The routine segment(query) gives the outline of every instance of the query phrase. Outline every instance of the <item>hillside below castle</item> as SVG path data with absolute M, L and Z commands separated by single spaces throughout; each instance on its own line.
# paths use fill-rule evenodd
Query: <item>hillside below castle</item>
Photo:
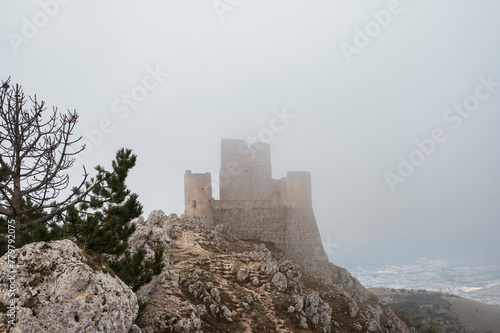
M 286 259 L 285 254 L 270 243 L 240 240 L 228 233 L 228 225 L 209 226 L 197 217 L 166 215 L 161 211 L 153 211 L 147 219 L 141 218 L 133 222 L 137 228 L 129 240 L 130 251 L 145 250 L 147 256 L 155 255 L 153 249 L 164 248 L 163 259 L 167 265 L 162 272 L 134 293 L 103 264 L 86 255 L 70 240 L 34 243 L 15 250 L 13 254 L 19 267 L 18 276 L 15 282 L 18 320 L 14 328 L 8 325 L 8 311 L 2 306 L 8 304 L 7 255 L 0 258 L 0 332 L 106 332 L 137 333 L 172 332 L 383 332 L 410 332 L 388 306 L 371 299 L 368 292 L 345 270 L 332 264 L 328 265 L 336 278 L 333 284 L 324 283 L 299 267 L 295 262 Z

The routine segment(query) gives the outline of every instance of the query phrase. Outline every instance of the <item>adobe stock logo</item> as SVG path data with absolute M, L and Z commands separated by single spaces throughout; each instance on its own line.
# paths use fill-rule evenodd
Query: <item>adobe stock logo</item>
M 394 16 L 399 14 L 404 10 L 400 0 L 390 0 L 387 5 L 387 9 L 383 9 L 378 11 L 372 11 L 371 15 L 373 19 L 367 22 L 362 29 L 358 26 L 355 27 L 354 32 L 355 32 L 352 44 L 345 42 L 340 43 L 340 48 L 348 64 L 352 62 L 352 57 L 361 53 L 362 50 L 367 48 L 371 44 L 372 40 L 380 35 L 384 29 L 390 25 Z
M 448 136 L 445 129 L 441 128 L 435 128 L 431 133 L 430 137 L 414 141 L 416 148 L 408 154 L 408 156 L 399 155 L 398 160 L 399 164 L 396 173 L 388 171 L 384 172 L 384 177 L 391 192 L 395 192 L 397 183 L 404 183 L 416 170 L 419 166 L 423 165 L 426 160 L 436 152 L 438 145 L 448 141 Z M 483 102 L 490 98 L 500 85 L 500 81 L 494 81 L 492 74 L 487 77 L 481 76 L 478 79 L 479 83 L 475 88 L 473 93 L 465 97 L 461 103 L 456 103 L 444 112 L 442 117 L 445 123 L 450 124 L 452 130 L 457 130 L 463 125 L 463 120 L 470 118 L 473 112 L 477 111 Z
M 138 107 L 140 103 L 146 99 L 149 93 L 154 90 L 163 82 L 164 78 L 168 77 L 168 72 L 163 72 L 157 64 L 156 69 L 152 69 L 149 65 L 146 70 L 148 74 L 143 77 L 142 84 L 136 85 L 131 89 L 129 94 L 121 94 L 120 98 L 113 101 L 111 107 L 111 111 L 114 113 L 120 113 L 119 119 L 124 120 L 130 115 L 130 110 Z
M 224 21 L 226 13 L 231 12 L 233 11 L 243 3 L 243 0 L 214 0 L 213 2 L 213 6 L 215 11 L 221 20 Z
M 123 121 L 129 117 L 132 109 L 136 109 L 140 107 L 140 103 L 144 101 L 151 92 L 156 89 L 162 84 L 169 73 L 162 70 L 158 64 L 156 67 L 147 66 L 145 74 L 139 84 L 134 85 L 127 93 L 123 93 L 111 103 L 111 112 L 116 114 L 119 119 Z M 103 142 L 106 136 L 112 133 L 116 129 L 117 120 L 110 117 L 101 118 L 97 127 L 83 129 L 81 133 L 82 139 L 80 144 L 85 145 L 85 149 L 81 153 L 74 156 L 75 161 L 71 169 L 71 171 L 82 165 L 84 161 L 84 157 L 91 155 L 96 147 L 100 146 Z
M 274 140 L 275 134 L 281 132 L 295 119 L 296 115 L 288 112 L 286 105 L 283 110 L 279 110 L 275 108 L 273 111 L 274 116 L 269 120 L 269 126 L 260 129 L 256 136 L 248 136 L 246 141 L 248 145 L 255 143 L 259 143 L 270 144 Z
M 44 28 L 50 21 L 53 18 L 59 13 L 60 5 L 68 4 L 71 0 L 40 0 L 38 3 L 41 9 L 33 14 L 31 20 L 25 17 L 22 18 L 22 25 L 20 34 L 9 32 L 7 36 L 11 45 L 15 52 L 19 52 L 21 44 L 26 44 L 39 33 L 39 29 Z

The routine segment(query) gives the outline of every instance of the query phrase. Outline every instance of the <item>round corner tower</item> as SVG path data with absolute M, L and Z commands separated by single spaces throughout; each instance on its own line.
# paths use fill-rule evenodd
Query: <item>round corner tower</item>
M 212 207 L 213 198 L 212 197 L 212 192 L 211 173 L 193 173 L 188 169 L 185 174 L 185 214 L 190 215 L 197 216 L 210 225 L 214 225 Z

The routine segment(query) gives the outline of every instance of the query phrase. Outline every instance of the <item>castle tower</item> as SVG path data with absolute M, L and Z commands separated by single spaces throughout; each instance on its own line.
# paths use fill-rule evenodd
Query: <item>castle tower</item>
M 223 139 L 221 143 L 221 160 L 220 183 L 220 200 L 270 200 L 272 192 L 272 180 L 270 154 L 270 144 L 257 143 L 249 147 L 244 140 Z
M 312 207 L 312 199 L 311 176 L 310 172 L 297 171 L 293 172 L 288 172 L 287 174 L 285 186 L 285 204 L 294 207 L 302 207 L 306 208 Z
M 288 172 L 285 182 L 285 194 L 284 203 L 287 207 L 287 214 L 286 221 L 287 225 L 285 235 L 285 253 L 288 258 L 294 260 L 302 266 L 307 267 L 312 274 L 322 278 L 328 278 L 324 273 L 324 266 L 328 259 L 323 247 L 319 231 L 312 206 L 312 199 L 311 176 L 310 172 L 295 171 L 297 172 Z
M 185 174 L 185 214 L 199 217 L 210 225 L 214 224 L 212 209 L 211 205 L 213 201 L 212 194 L 211 173 L 192 173 L 188 169 Z

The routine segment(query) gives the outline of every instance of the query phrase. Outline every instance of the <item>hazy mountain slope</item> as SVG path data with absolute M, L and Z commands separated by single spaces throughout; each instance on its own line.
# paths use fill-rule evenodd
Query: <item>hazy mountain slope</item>
M 437 292 L 432 292 L 421 290 L 416 291 L 412 290 L 381 288 L 369 289 L 373 293 L 377 295 L 379 299 L 391 305 L 396 314 L 409 325 L 413 325 L 421 332 L 487 332 L 496 333 L 500 332 L 500 306 L 486 304 L 449 294 Z

